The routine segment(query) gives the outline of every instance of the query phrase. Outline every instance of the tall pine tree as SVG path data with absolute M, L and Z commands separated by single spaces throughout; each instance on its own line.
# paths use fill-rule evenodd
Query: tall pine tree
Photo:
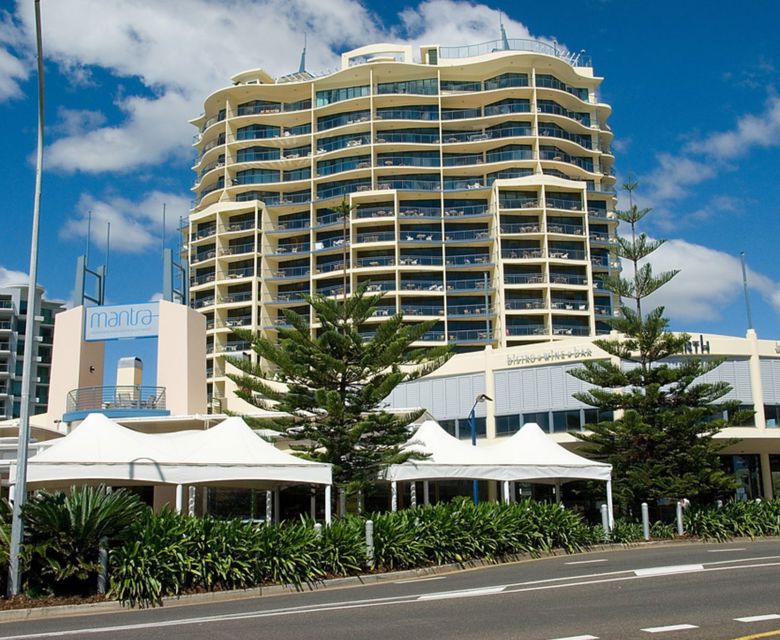
M 238 386 L 237 395 L 254 406 L 290 413 L 291 419 L 276 422 L 274 426 L 295 442 L 293 448 L 308 458 L 333 465 L 334 481 L 341 488 L 351 492 L 364 488 L 375 479 L 381 466 L 403 462 L 413 456 L 400 448 L 409 437 L 408 425 L 419 417 L 424 411 L 400 414 L 383 411 L 383 402 L 397 385 L 429 373 L 442 365 L 449 355 L 448 347 L 412 348 L 436 322 L 405 323 L 399 314 L 374 324 L 370 323 L 382 295 L 366 295 L 364 286 L 342 300 L 334 300 L 316 294 L 307 298 L 318 324 L 313 333 L 306 318 L 286 309 L 284 315 L 289 327 L 279 327 L 277 341 L 245 330 L 234 331 L 252 344 L 252 348 L 259 357 L 258 363 L 234 358 L 230 360 L 242 373 L 229 376 Z
M 662 306 L 643 313 L 643 301 L 679 273 L 671 270 L 656 275 L 646 258 L 664 243 L 637 231 L 638 224 L 650 211 L 634 204 L 635 181 L 623 185 L 629 193 L 629 210 L 616 212 L 618 219 L 630 228 L 630 236 L 618 236 L 615 253 L 630 265 L 628 277 L 614 276 L 605 279 L 604 286 L 621 298 L 620 315 L 609 322 L 618 333 L 594 343 L 613 357 L 609 360 L 587 362 L 568 373 L 596 387 L 574 395 L 577 399 L 604 412 L 617 412 L 614 420 L 587 425 L 588 432 L 574 435 L 587 443 L 586 452 L 613 465 L 614 490 L 617 501 L 626 507 L 667 498 L 705 502 L 730 493 L 734 487 L 734 480 L 722 470 L 718 454 L 729 442 L 713 438 L 721 429 L 744 420 L 746 413 L 737 410 L 738 402 L 717 402 L 731 390 L 726 382 L 704 383 L 699 378 L 719 366 L 722 360 L 683 356 L 690 335 L 670 333 Z

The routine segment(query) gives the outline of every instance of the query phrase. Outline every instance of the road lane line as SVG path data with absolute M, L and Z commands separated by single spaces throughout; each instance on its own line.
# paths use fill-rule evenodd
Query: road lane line
M 505 588 L 504 586 L 499 586 L 497 587 L 491 587 L 466 590 L 444 592 L 422 595 L 417 597 L 416 600 L 420 601 L 470 597 L 489 595 L 503 592 Z
M 415 583 L 440 580 L 446 579 L 443 575 L 438 577 L 416 578 L 406 579 L 394 581 L 395 584 L 400 584 Z
M 564 564 L 569 565 L 579 565 L 595 563 L 607 562 L 609 560 L 607 559 L 594 559 L 592 560 L 588 560 L 571 562 L 567 562 Z
M 733 640 L 757 640 L 767 638 L 775 638 L 780 637 L 780 630 L 776 630 L 767 632 L 759 633 L 739 637 Z
M 727 548 L 725 549 L 710 549 L 706 551 L 709 553 L 716 553 L 735 552 L 739 552 L 747 550 L 744 548 Z
M 570 637 L 551 639 L 554 640 L 599 640 L 598 637 L 591 635 L 580 635 L 576 636 L 570 636 Z
M 780 619 L 780 615 L 776 614 L 767 614 L 765 615 L 760 615 L 737 618 L 734 618 L 735 621 L 743 622 L 747 623 L 774 620 Z
M 634 575 L 641 577 L 656 576 L 703 571 L 705 567 L 701 564 L 690 564 L 686 565 L 675 565 L 652 567 L 634 570 Z
M 676 631 L 696 629 L 699 628 L 698 626 L 689 624 L 679 624 L 675 625 L 671 625 L 656 627 L 644 628 L 640 630 L 650 633 L 662 633 Z

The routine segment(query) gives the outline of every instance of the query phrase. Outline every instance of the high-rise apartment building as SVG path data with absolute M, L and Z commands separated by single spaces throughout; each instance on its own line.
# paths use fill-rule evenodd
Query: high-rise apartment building
M 398 311 L 409 322 L 437 320 L 423 344 L 451 343 L 455 350 L 472 350 L 607 333 L 616 300 L 602 286 L 603 277 L 619 267 L 609 253 L 615 232 L 613 157 L 610 150 L 609 106 L 598 101 L 599 79 L 588 60 L 539 41 L 505 40 L 464 47 L 422 46 L 416 59 L 410 46 L 379 44 L 344 53 L 339 71 L 316 77 L 304 71 L 277 79 L 258 69 L 234 75 L 233 84 L 210 95 L 197 119 L 195 200 L 189 220 L 187 254 L 191 267 L 191 304 L 207 316 L 208 379 L 213 399 L 224 395 L 224 355 L 249 348 L 230 333 L 238 326 L 273 334 L 284 323 L 283 308 L 309 316 L 304 295 L 314 293 L 338 297 L 362 284 L 385 297 L 365 331 Z M 352 208 L 346 218 L 333 209 L 344 201 Z
M 24 347 L 25 343 L 26 319 L 29 307 L 28 298 L 28 289 L 26 285 L 16 285 L 0 288 L 0 419 L 14 418 L 20 415 Z M 54 316 L 64 309 L 62 304 L 43 299 L 43 289 L 39 287 L 37 291 L 36 317 L 34 325 L 33 366 L 31 392 L 32 398 L 31 415 L 43 413 L 47 410 L 53 339 Z

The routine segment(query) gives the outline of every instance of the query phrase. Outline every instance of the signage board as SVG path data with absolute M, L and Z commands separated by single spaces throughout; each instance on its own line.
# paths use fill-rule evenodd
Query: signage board
M 159 303 L 155 302 L 148 303 L 87 307 L 85 311 L 85 325 L 84 329 L 86 341 L 99 341 L 138 338 L 153 337 L 158 336 Z

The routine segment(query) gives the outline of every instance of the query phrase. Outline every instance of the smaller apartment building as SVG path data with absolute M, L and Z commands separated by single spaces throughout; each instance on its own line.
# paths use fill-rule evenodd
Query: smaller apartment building
M 28 309 L 28 289 L 26 285 L 14 285 L 0 289 L 0 420 L 18 417 L 20 413 L 21 399 L 21 391 L 26 324 Z M 31 409 L 33 415 L 46 412 L 48 403 L 50 372 L 52 359 L 54 316 L 65 308 L 59 303 L 43 299 L 43 289 L 39 287 L 36 293 L 36 314 L 34 328 L 32 391 L 33 403 Z
M 450 433 L 463 439 L 470 438 L 469 414 L 476 398 L 483 393 L 494 400 L 476 404 L 477 436 L 484 441 L 509 436 L 527 422 L 536 422 L 558 442 L 574 447 L 578 441 L 571 433 L 583 430 L 586 423 L 606 418 L 573 397 L 574 393 L 586 390 L 591 386 L 566 373 L 583 361 L 610 357 L 596 346 L 591 338 L 573 338 L 567 340 L 499 349 L 487 348 L 483 351 L 456 355 L 435 373 L 399 386 L 388 399 L 389 408 L 425 407 Z M 780 496 L 780 341 L 758 340 L 752 331 L 747 338 L 705 334 L 692 336 L 688 352 L 705 358 L 722 357 L 725 362 L 704 377 L 704 381 L 727 381 L 733 389 L 723 400 L 738 400 L 742 406 L 755 412 L 750 424 L 723 430 L 719 437 L 737 441 L 723 451 L 724 466 L 735 474 L 739 484 L 737 497 L 748 498 Z

